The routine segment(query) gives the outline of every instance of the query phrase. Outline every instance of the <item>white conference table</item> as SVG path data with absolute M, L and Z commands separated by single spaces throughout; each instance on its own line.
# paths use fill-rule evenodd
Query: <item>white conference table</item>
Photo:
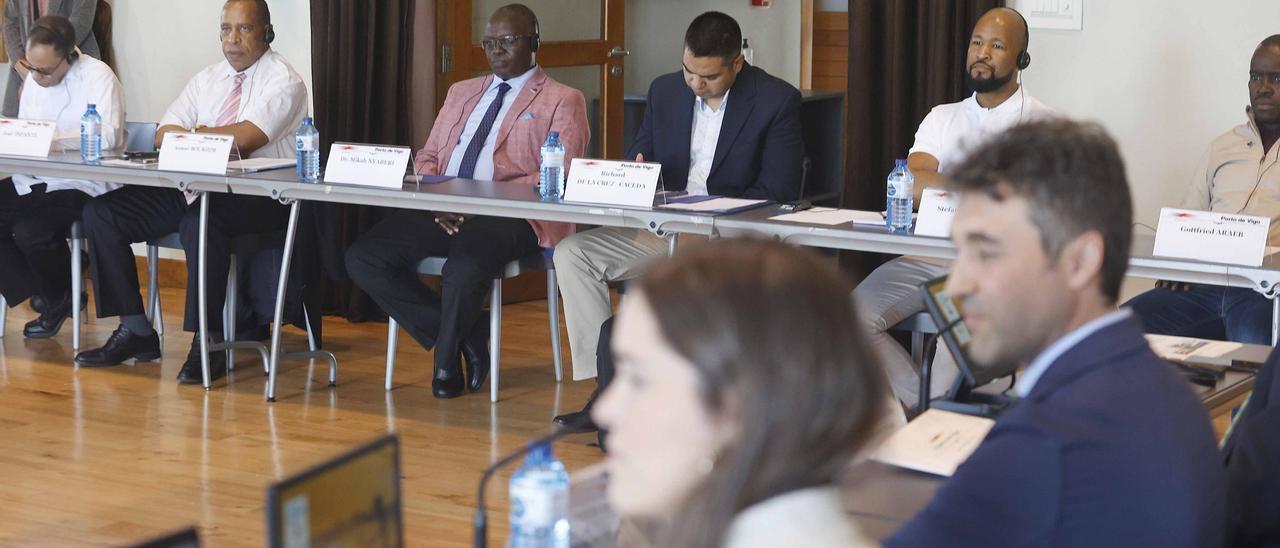
M 459 179 L 432 184 L 404 183 L 399 189 L 349 185 L 299 182 L 293 169 L 253 173 L 218 175 L 161 171 L 153 166 L 124 167 L 88 165 L 81 163 L 77 152 L 60 152 L 43 159 L 0 156 L 0 172 L 89 179 L 200 192 L 217 192 L 274 198 L 291 206 L 273 323 L 267 399 L 274 402 L 277 365 L 281 356 L 279 338 L 283 301 L 295 237 L 299 204 L 305 201 L 324 202 L 424 210 L 643 229 L 659 234 L 696 234 L 719 237 L 751 235 L 773 237 L 792 244 L 836 249 L 954 259 L 955 248 L 948 239 L 890 232 L 881 227 L 844 225 L 832 226 L 785 222 L 768 219 L 782 212 L 774 205 L 722 216 L 648 208 L 631 208 L 541 200 L 532 185 Z M 1192 283 L 1249 287 L 1273 300 L 1273 344 L 1280 326 L 1280 288 L 1280 258 L 1271 256 L 1258 268 L 1152 256 L 1152 236 L 1136 236 L 1128 275 Z M 331 383 L 336 360 L 328 353 L 304 352 L 284 355 L 288 357 L 324 357 L 331 360 Z M 202 201 L 200 254 L 204 254 L 204 235 L 207 225 L 207 201 Z M 204 333 L 203 276 L 201 271 L 201 328 Z

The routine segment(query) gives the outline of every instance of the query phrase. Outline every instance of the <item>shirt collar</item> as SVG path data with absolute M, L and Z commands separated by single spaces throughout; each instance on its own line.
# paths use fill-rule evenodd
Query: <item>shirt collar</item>
M 977 92 L 973 93 L 965 102 L 970 110 L 1001 114 L 1009 113 L 1020 112 L 1025 108 L 1024 105 L 1030 95 L 1026 90 L 1024 85 L 1020 84 L 1019 89 L 1002 103 L 990 109 L 981 106 L 977 99 Z
M 505 82 L 510 86 L 510 91 L 520 91 L 526 83 L 531 79 L 538 66 L 535 64 L 529 68 L 526 72 L 504 81 L 495 74 L 486 91 L 487 92 L 497 88 L 501 84 Z
M 710 115 L 716 115 L 724 112 L 726 108 L 731 89 L 725 92 L 721 99 L 720 108 L 713 111 L 702 97 L 695 96 L 695 106 L 696 110 L 702 113 Z
M 1033 360 L 1024 370 L 1017 383 L 1015 390 L 1020 397 L 1026 398 L 1043 374 L 1065 353 L 1090 336 L 1104 328 L 1120 322 L 1132 316 L 1132 311 L 1127 308 L 1121 308 L 1090 321 L 1052 343 Z
M 224 60 L 222 64 L 223 68 L 220 79 L 229 79 L 234 77 L 238 74 L 244 74 L 246 80 L 251 79 L 268 56 L 273 52 L 270 49 L 252 65 L 241 72 L 236 71 L 229 61 Z

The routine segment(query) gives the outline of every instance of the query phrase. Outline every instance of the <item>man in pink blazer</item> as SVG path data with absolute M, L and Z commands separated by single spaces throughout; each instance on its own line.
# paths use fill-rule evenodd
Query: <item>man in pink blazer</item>
M 479 390 L 488 376 L 487 323 L 478 321 L 492 275 L 506 263 L 553 246 L 575 229 L 571 224 L 437 212 L 398 210 L 359 238 L 347 251 L 346 264 L 350 277 L 425 348 L 434 350 L 433 395 L 446 399 Z M 539 41 L 536 15 L 526 6 L 513 4 L 497 9 L 488 22 L 481 42 L 493 74 L 453 84 L 425 145 L 416 155 L 415 163 L 418 173 L 538 185 L 541 147 L 551 131 L 559 132 L 567 160 L 583 154 L 589 137 L 583 94 L 548 77 L 532 60 Z M 439 295 L 420 282 L 413 269 L 424 257 L 447 256 Z M 464 382 L 460 358 L 465 359 L 467 376 Z

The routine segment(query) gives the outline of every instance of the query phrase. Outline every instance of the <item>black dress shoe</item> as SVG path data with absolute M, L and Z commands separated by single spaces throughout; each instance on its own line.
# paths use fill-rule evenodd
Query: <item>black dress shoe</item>
M 177 377 L 180 384 L 203 384 L 201 349 L 199 335 L 193 341 L 190 351 Z M 227 371 L 226 355 L 224 351 L 220 350 L 209 353 L 209 361 L 210 383 L 222 378 L 226 375 Z
M 461 372 L 461 370 L 456 357 L 451 368 L 442 368 L 438 367 L 435 369 L 434 376 L 432 383 L 433 395 L 437 398 L 447 399 L 462 396 L 466 387 Z
M 489 331 L 488 324 L 480 322 L 484 325 L 477 325 L 473 330 L 470 336 L 463 340 L 460 346 L 462 355 L 466 365 L 467 389 L 472 393 L 476 392 L 482 388 L 490 372 Z
M 161 355 L 159 336 L 154 332 L 148 335 L 138 335 L 128 330 L 124 325 L 120 325 L 103 346 L 99 348 L 81 352 L 77 354 L 74 360 L 77 364 L 87 367 L 101 367 L 117 365 L 125 361 L 133 359 L 139 362 L 154 361 L 160 359 Z
M 37 294 L 30 297 L 29 303 L 32 310 L 39 314 L 43 314 L 47 309 L 47 302 L 43 296 Z
M 553 418 L 553 422 L 558 429 L 572 433 L 586 433 L 598 431 L 599 427 L 594 422 L 591 417 L 591 413 L 599 391 L 595 391 L 591 396 L 587 403 L 581 411 L 559 415 Z
M 46 303 L 46 310 L 37 318 L 24 325 L 23 335 L 28 338 L 39 339 L 50 338 L 57 335 L 62 325 L 72 314 L 72 304 L 70 292 L 55 302 Z

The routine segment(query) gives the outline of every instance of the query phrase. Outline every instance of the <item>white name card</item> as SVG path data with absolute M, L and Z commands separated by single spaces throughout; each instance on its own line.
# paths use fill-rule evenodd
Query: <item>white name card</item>
M 0 119 L 0 154 L 7 155 L 44 158 L 48 156 L 56 129 L 56 123 L 49 121 L 44 121 L 9 119 Z
M 565 201 L 637 207 L 652 207 L 662 165 L 654 163 L 614 161 L 574 158 L 570 167 L 564 197 Z
M 914 233 L 918 235 L 946 238 L 950 236 L 951 225 L 956 211 L 956 194 L 938 189 L 928 188 L 923 191 Z
M 1267 242 L 1270 219 L 1265 217 L 1196 211 L 1162 207 L 1155 241 L 1154 255 L 1251 266 L 1261 266 Z
M 168 171 L 179 171 L 222 175 L 226 173 L 229 155 L 234 143 L 234 137 L 230 135 L 214 134 L 180 133 L 174 132 L 165 135 L 160 151 L 158 169 Z
M 398 189 L 402 188 L 411 151 L 408 147 L 351 144 L 347 143 L 334 143 L 331 148 L 324 177 L 324 182 Z

